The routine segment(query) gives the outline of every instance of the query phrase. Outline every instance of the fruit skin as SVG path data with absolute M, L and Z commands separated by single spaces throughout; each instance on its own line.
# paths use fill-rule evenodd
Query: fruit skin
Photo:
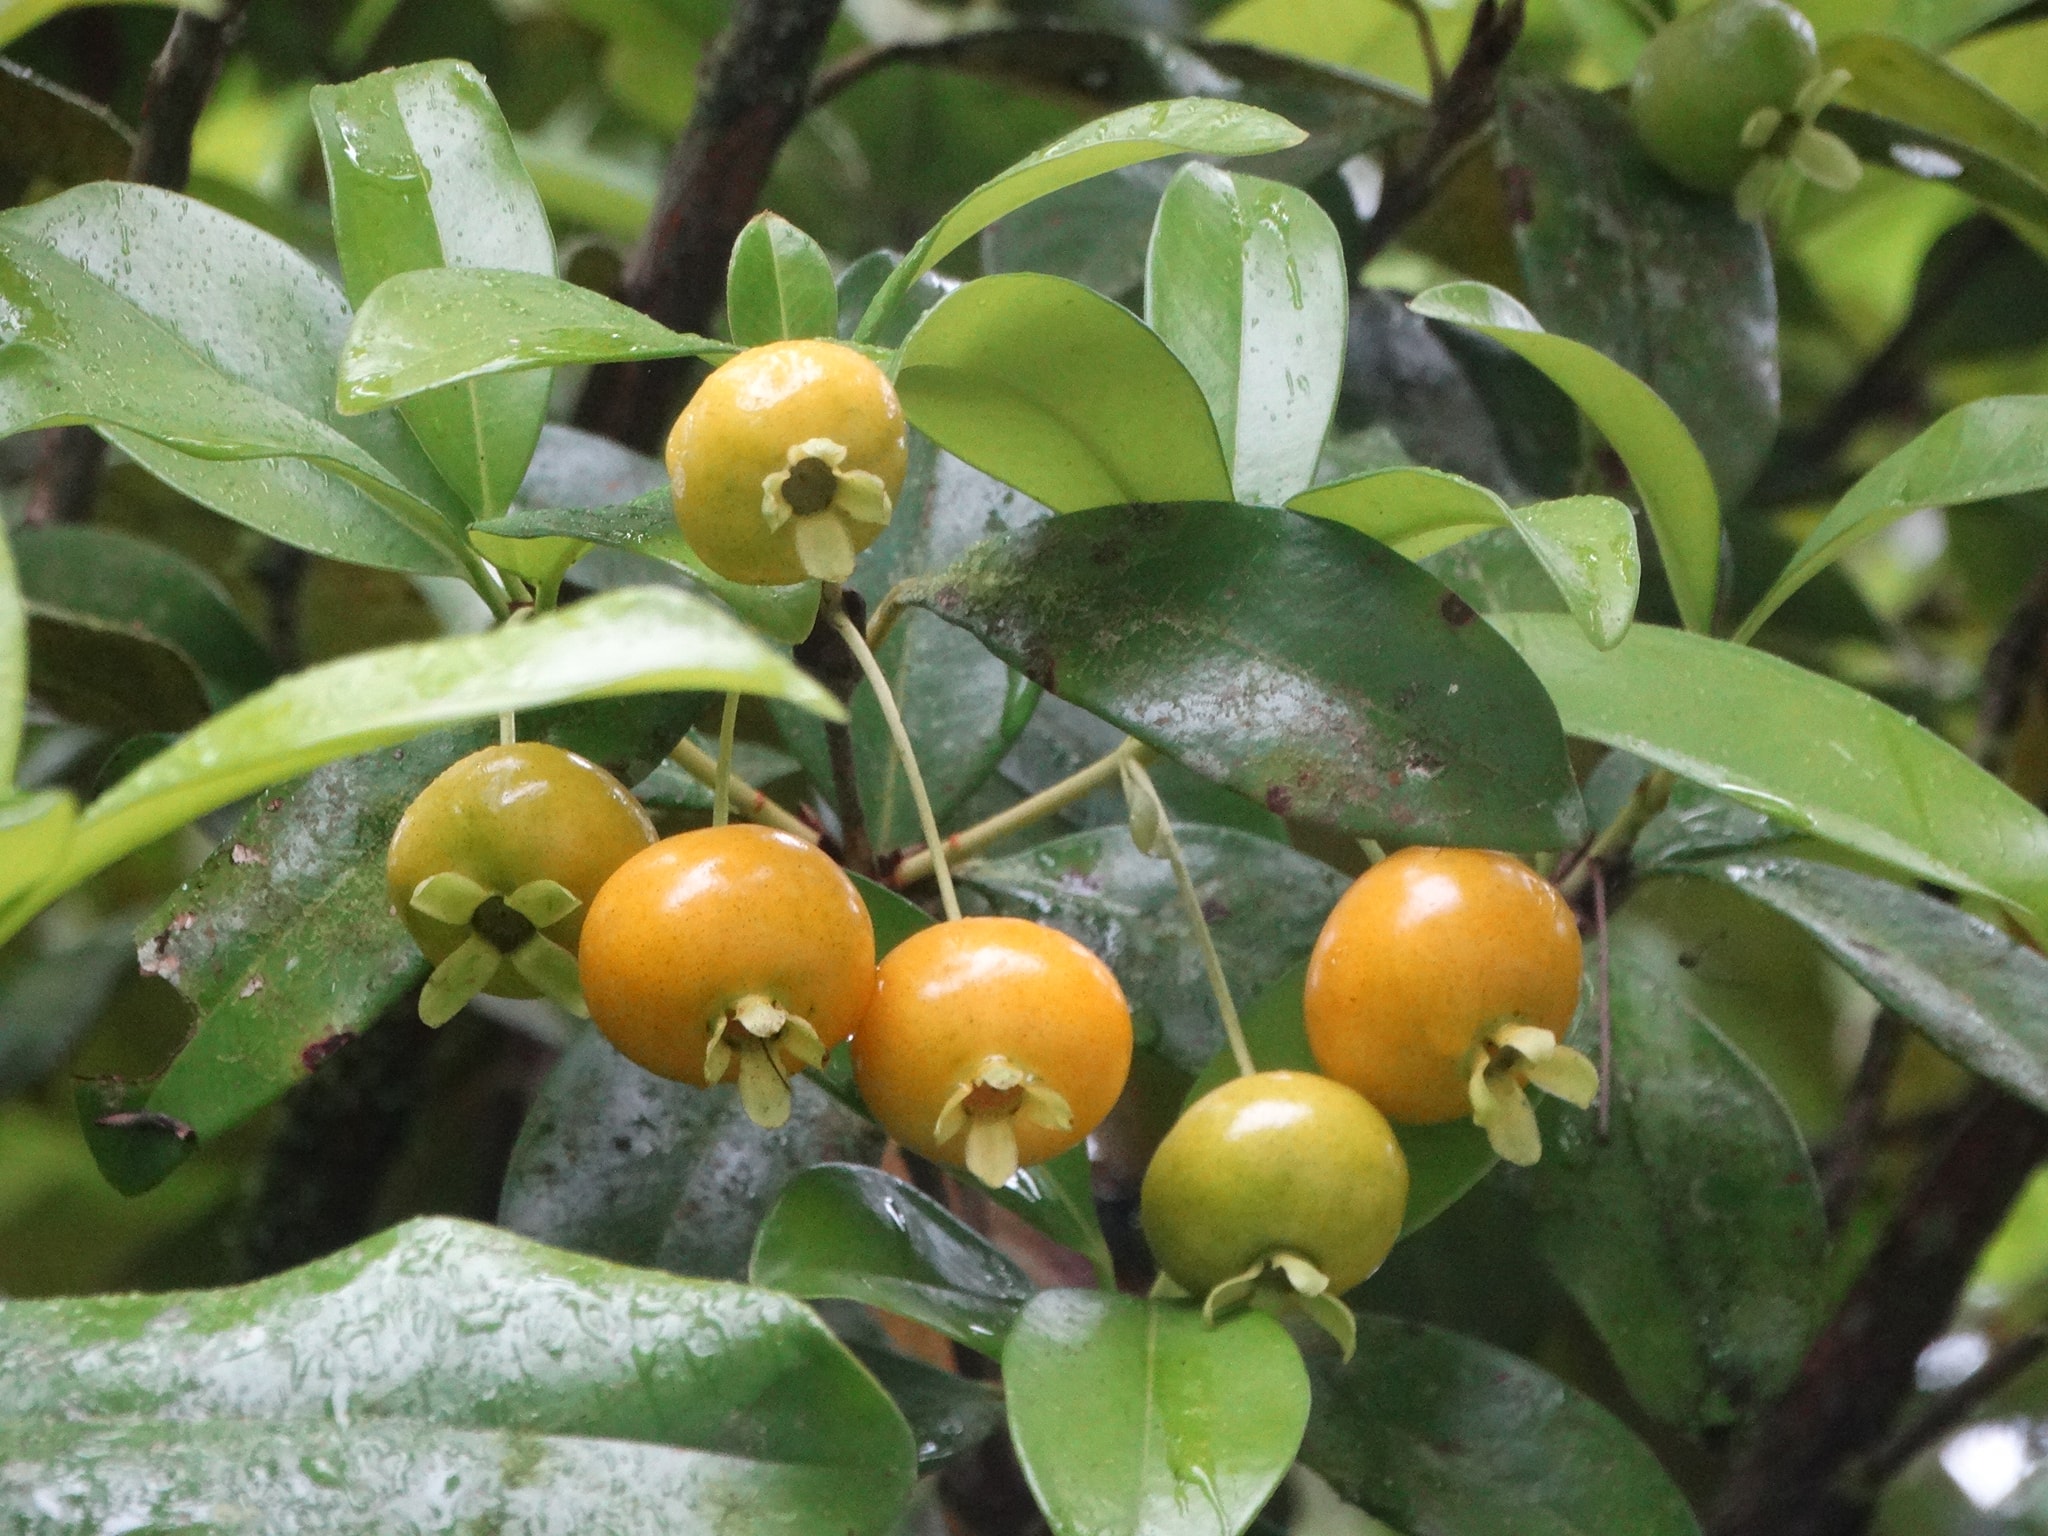
M 1347 1291 L 1377 1270 L 1401 1232 L 1410 1183 L 1405 1157 L 1385 1117 L 1359 1094 L 1325 1077 L 1294 1071 L 1272 1071 L 1229 1080 L 1191 1105 L 1157 1148 L 1142 1184 L 1140 1216 L 1147 1239 L 1164 1272 L 1196 1298 L 1280 1250 L 1306 1258 L 1327 1276 L 1331 1295 Z
M 874 1004 L 854 1037 L 852 1051 L 857 1086 L 870 1112 L 898 1142 L 932 1159 L 960 1165 L 964 1137 L 955 1135 L 942 1147 L 935 1136 L 936 1120 L 949 1097 L 991 1055 L 1002 1056 L 1066 1099 L 1072 1128 L 1058 1131 L 1020 1112 L 1012 1120 L 1020 1165 L 1043 1162 L 1083 1140 L 1117 1102 L 1129 1072 L 1133 1042 L 1129 1008 L 1113 973 L 1092 951 L 1059 931 L 1015 917 L 971 917 L 926 928 L 901 943 L 882 960 Z
M 1631 85 L 1630 104 L 1638 135 L 1654 160 L 1673 177 L 1698 191 L 1730 193 L 1758 152 L 1741 144 L 1743 127 L 1758 109 L 1767 107 L 1789 112 L 1802 87 L 1820 72 L 1813 28 L 1805 16 L 1782 0 L 1716 0 L 1666 25 L 1642 48 Z
M 1489 1028 L 1506 1020 L 1534 1025 L 1561 1039 L 1577 1009 L 1583 953 L 1573 912 L 1553 886 L 1510 855 L 1482 850 L 1415 847 L 1392 855 L 1360 877 L 1335 905 L 1312 952 L 1303 993 L 1308 1042 L 1322 1072 L 1361 1093 L 1396 1123 L 1432 1123 L 1464 1118 L 1472 1112 L 1468 1083 L 1476 1044 Z
M 827 1050 L 854 1031 L 875 992 L 875 959 L 872 923 L 856 889 L 830 857 L 803 841 L 764 826 L 736 824 L 685 832 L 656 843 L 623 864 L 598 894 L 585 923 L 580 960 L 585 999 L 598 1029 L 628 1058 L 657 1075 L 701 1087 L 711 1025 L 742 996 L 762 996 L 809 1023 Z M 785 1052 L 785 1072 L 798 1069 Z
M 907 466 L 907 431 L 901 406 L 887 376 L 863 354 L 828 340 L 781 341 L 750 349 L 726 361 L 705 380 L 671 429 L 665 452 L 680 528 L 696 553 L 718 574 L 755 585 L 802 582 L 808 575 L 797 552 L 795 520 L 772 530 L 762 512 L 764 479 L 789 467 L 789 449 L 817 437 L 833 440 L 848 451 L 842 468 L 877 475 L 892 502 L 900 491 Z M 879 537 L 884 525 L 847 520 L 846 528 L 856 551 Z
M 430 961 L 437 965 L 470 935 L 468 928 L 430 919 L 409 904 L 418 883 L 446 870 L 462 874 L 502 897 L 532 880 L 551 880 L 563 886 L 583 904 L 544 932 L 549 939 L 575 954 L 593 900 L 611 873 L 654 840 L 655 831 L 645 811 L 618 779 L 586 759 L 546 743 L 526 742 L 484 748 L 454 763 L 423 790 L 400 819 L 387 855 L 387 890 L 392 907 Z M 530 998 L 540 994 L 507 965 L 501 967 L 486 990 L 500 996 Z

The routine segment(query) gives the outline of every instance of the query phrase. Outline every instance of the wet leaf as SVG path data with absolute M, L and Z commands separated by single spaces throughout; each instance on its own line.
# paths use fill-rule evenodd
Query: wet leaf
M 1126 309 L 1077 284 L 1037 274 L 1019 273 L 982 278 L 957 290 L 931 309 L 904 345 L 895 382 L 909 420 L 943 448 L 1059 512 L 1138 501 L 1229 498 L 1230 474 L 1200 387 L 1164 342 Z
M 1524 78 L 1506 88 L 1499 111 L 1504 174 L 1517 202 L 1514 236 L 1530 304 L 1549 330 L 1595 348 L 1645 383 L 1677 413 L 1701 448 L 1722 498 L 1734 502 L 1753 480 L 1777 432 L 1779 399 L 1776 296 L 1768 247 L 1760 224 L 1737 217 L 1731 201 L 1683 191 L 1651 163 L 1632 128 L 1624 102 L 1547 80 Z
M 1035 1297 L 1018 1321 L 1002 1354 L 1012 1440 L 1032 1491 L 1056 1536 L 1234 1536 L 1249 1524 L 1292 1464 L 1309 1408 L 1308 1381 L 1296 1346 L 1277 1322 L 1260 1312 L 1244 1311 L 1210 1327 L 1193 1303 L 1158 1301 L 1094 1291 L 1052 1290 Z
M 1139 853 L 1124 827 L 1075 832 L 1005 859 L 981 860 L 963 866 L 956 877 L 988 910 L 1048 924 L 1078 939 L 1113 968 L 1133 1005 L 1161 1024 L 1164 1054 L 1185 1071 L 1198 1071 L 1222 1048 L 1224 1033 L 1170 864 Z M 1250 833 L 1183 823 L 1176 830 L 1234 996 L 1245 1002 L 1259 996 L 1279 975 L 1306 957 L 1331 907 L 1349 884 L 1347 877 L 1305 854 Z
M 351 301 L 363 306 L 386 279 L 419 269 L 484 268 L 554 276 L 555 252 L 549 221 L 482 74 L 466 63 L 442 60 L 373 73 L 345 84 L 313 87 L 310 105 L 327 172 L 336 246 Z M 465 385 L 407 399 L 400 412 L 438 470 L 475 516 L 489 517 L 505 509 L 525 472 L 546 413 L 549 377 L 539 374 Z
M 1496 340 L 1535 366 L 1570 396 L 1623 460 L 1643 501 L 1680 612 L 1689 628 L 1705 631 L 1711 624 L 1718 584 L 1721 533 L 1719 503 L 1707 464 L 1678 416 L 1646 383 L 1589 345 L 1546 333 L 1527 309 L 1509 295 L 1479 283 L 1450 283 L 1428 290 L 1409 305 L 1425 317 L 1463 325 Z
M 1022 1167 L 1006 1185 L 989 1192 L 993 1201 L 1023 1218 L 1039 1231 L 1088 1258 L 1103 1288 L 1115 1287 L 1114 1265 L 1101 1226 L 1094 1197 L 1091 1162 L 1084 1142 L 1043 1163 Z
M 909 1490 L 914 1457 L 906 1427 L 884 1392 L 801 1303 L 743 1286 L 683 1280 L 560 1252 L 472 1223 L 427 1218 L 393 1229 L 332 1257 L 248 1287 L 149 1296 L 0 1303 L 0 1413 L 11 1452 L 0 1478 L 0 1506 L 13 1518 L 90 1526 L 121 1519 L 165 1529 L 186 1524 L 191 1509 L 259 1505 L 270 1530 L 367 1533 L 387 1525 L 390 1509 L 430 1484 L 446 1502 L 421 1513 L 422 1529 L 673 1531 L 677 1509 L 723 1509 L 729 1530 L 767 1533 L 822 1520 L 835 1530 L 878 1534 L 891 1528 Z
M 961 1452 L 975 1448 L 1001 1427 L 1004 1421 L 1003 1399 L 993 1386 L 968 1379 L 890 1349 L 856 1343 L 849 1346 L 856 1357 L 875 1375 L 908 1421 L 916 1441 L 920 1471 L 932 1470 Z
M 1301 189 L 1196 162 L 1182 168 L 1165 190 L 1150 243 L 1146 272 L 1145 317 L 1201 385 L 1230 470 L 1236 500 L 1277 506 L 1310 485 L 1328 428 L 1342 368 L 1348 281 L 1343 251 L 1328 215 Z
M 1611 1136 L 1602 1142 L 1594 1113 L 1563 1115 L 1550 1122 L 1543 1161 L 1515 1178 L 1535 1205 L 1538 1245 L 1548 1265 L 1601 1336 L 1636 1401 L 1659 1418 L 1700 1430 L 1742 1422 L 1775 1396 L 1798 1364 L 1820 1303 L 1829 1240 L 1817 1181 L 1799 1130 L 1772 1086 L 1685 994 L 1681 944 L 1625 909 L 1609 928 L 1613 1087 Z
M 1596 652 L 1562 618 L 1524 613 L 1491 620 L 1516 645 L 1555 699 L 1567 731 L 1629 752 L 1795 827 L 1941 884 L 1994 897 L 2039 931 L 2048 931 L 2048 817 L 1948 743 L 1869 695 L 1785 661 L 1736 644 L 1639 624 L 1615 651 Z
M 1360 1315 L 1358 1351 L 1346 1366 L 1320 1354 L 1310 1363 L 1315 1397 L 1300 1458 L 1348 1501 L 1414 1536 L 1586 1536 L 1625 1531 L 1632 1536 L 1700 1536 L 1698 1522 L 1649 1449 L 1595 1402 L 1516 1355 L 1434 1327 Z
M 863 1302 L 918 1321 L 983 1354 L 997 1356 L 1018 1314 L 1035 1290 L 1027 1276 L 1001 1251 L 917 1189 L 875 1168 L 835 1164 L 815 1167 L 791 1180 L 759 1229 L 749 1270 L 750 1282 L 811 1299 L 832 1298 Z
M 760 214 L 748 223 L 733 246 L 726 291 L 727 324 L 735 344 L 746 348 L 781 339 L 836 336 L 838 301 L 831 265 L 816 241 L 773 212 Z
M 29 656 L 26 610 L 21 595 L 13 552 L 14 533 L 0 533 L 0 794 L 13 791 L 27 701 Z
M 1574 838 L 1583 818 L 1549 700 L 1468 607 L 1416 567 L 1355 531 L 1302 515 L 1216 502 L 1080 512 L 984 541 L 946 572 L 907 584 L 902 596 L 969 630 L 1026 676 L 1278 813 L 1371 836 L 1513 848 L 1555 847 Z

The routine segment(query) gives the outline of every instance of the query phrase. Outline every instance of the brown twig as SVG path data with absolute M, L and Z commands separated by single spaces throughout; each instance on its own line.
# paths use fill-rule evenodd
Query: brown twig
M 1954 1386 L 1901 1426 L 1856 1469 L 1855 1480 L 1876 1491 L 1924 1451 L 1955 1429 L 1986 1401 L 2025 1372 L 2048 1352 L 2048 1328 L 2036 1328 L 2008 1342 L 1966 1379 Z
M 1839 1232 L 1859 1197 L 1883 1119 L 1885 1102 L 1909 1036 L 1908 1025 L 1895 1013 L 1887 1008 L 1878 1014 L 1847 1095 L 1843 1118 L 1818 1172 L 1829 1230 Z
M 669 158 L 650 223 L 622 274 L 622 300 L 666 325 L 686 332 L 706 329 L 722 296 L 730 247 L 756 208 L 775 158 L 806 108 L 812 74 L 839 9 L 839 0 L 736 0 L 729 24 L 705 56 L 692 113 Z M 611 365 L 593 372 L 578 408 L 578 424 L 647 451 L 659 446 L 686 376 L 686 359 Z
M 1378 206 L 1361 233 L 1356 262 L 1362 265 L 1394 241 L 1408 222 L 1423 210 L 1477 139 L 1491 125 L 1500 73 L 1522 32 L 1525 0 L 1481 0 L 1460 58 L 1435 93 L 1430 126 L 1414 155 L 1388 171 Z
M 217 18 L 181 9 L 149 73 L 127 175 L 128 180 L 181 191 L 189 179 L 192 136 L 239 31 L 249 0 L 229 0 Z M 44 435 L 33 488 L 22 513 L 30 526 L 85 521 L 96 497 L 106 444 L 89 426 L 55 428 Z

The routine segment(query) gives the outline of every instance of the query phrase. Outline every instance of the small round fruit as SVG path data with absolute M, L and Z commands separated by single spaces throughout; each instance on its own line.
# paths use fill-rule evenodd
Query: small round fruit
M 1405 1157 L 1385 1117 L 1360 1095 L 1339 1083 L 1308 1072 L 1271 1071 L 1229 1080 L 1191 1105 L 1158 1146 L 1141 1186 L 1141 1223 L 1160 1268 L 1192 1295 L 1205 1298 L 1220 1285 L 1255 1274 L 1284 1255 L 1314 1267 L 1332 1295 L 1347 1291 L 1377 1270 L 1401 1232 L 1410 1183 Z
M 1133 1044 L 1130 1011 L 1114 975 L 1092 951 L 1055 929 L 1013 917 L 974 917 L 944 923 L 912 935 L 883 958 L 873 1007 L 855 1034 L 852 1048 L 856 1082 L 869 1111 L 898 1142 L 928 1157 L 966 1168 L 992 1187 L 1006 1183 L 1019 1166 L 1042 1162 L 1081 1142 L 1115 1105 L 1128 1075 Z
M 649 847 L 622 865 L 597 895 L 584 928 L 581 956 L 584 989 L 594 1023 L 624 1055 L 652 1073 L 696 1086 L 735 1080 L 748 1113 L 761 1125 L 779 1125 L 789 1115 L 789 1078 L 805 1066 L 815 1066 L 858 1025 L 875 991 L 874 936 L 868 912 L 853 884 L 827 855 L 795 837 L 766 827 L 736 824 L 681 833 Z
M 1631 86 L 1631 111 L 1643 145 L 1662 168 L 1683 183 L 1703 192 L 1732 192 L 1763 146 L 1744 143 L 1744 129 L 1760 110 L 1790 114 L 1803 89 L 1821 73 L 1813 27 L 1801 12 L 1780 0 L 1715 0 L 1661 28 L 1641 50 Z
M 667 442 L 666 458 L 679 526 L 695 552 L 717 573 L 748 584 L 786 584 L 810 578 L 842 582 L 852 573 L 854 557 L 884 531 L 907 468 L 907 439 L 904 415 L 888 377 L 865 355 L 837 342 L 799 339 L 754 347 L 728 360 L 708 377 L 675 422 Z
M 1559 1044 L 1577 1009 L 1583 955 L 1574 915 L 1555 887 L 1509 855 L 1481 850 L 1416 847 L 1397 852 L 1361 876 L 1339 900 L 1321 931 L 1309 962 L 1303 1000 L 1307 1040 L 1322 1072 L 1356 1090 L 1396 1123 L 1437 1123 L 1471 1115 L 1487 1128 L 1498 1152 L 1514 1161 L 1533 1162 L 1541 1150 L 1522 1088 L 1528 1081 L 1583 1105 L 1598 1084 L 1589 1061 Z
M 643 808 L 616 778 L 583 758 L 542 742 L 487 747 L 454 763 L 423 790 L 400 819 L 387 856 L 387 887 L 391 905 L 437 970 L 422 999 L 422 1016 L 441 1023 L 478 991 L 512 997 L 550 996 L 568 1005 L 574 1001 L 574 970 L 561 962 L 576 953 L 589 905 L 612 872 L 654 840 L 654 830 Z

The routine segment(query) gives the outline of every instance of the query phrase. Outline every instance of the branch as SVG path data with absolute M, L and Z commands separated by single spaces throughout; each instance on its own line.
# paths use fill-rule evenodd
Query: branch
M 1424 209 L 1492 120 L 1500 72 L 1523 30 L 1525 0 L 1480 0 L 1463 52 L 1435 95 L 1431 124 L 1415 156 L 1387 173 L 1378 207 L 1363 229 L 1354 268 L 1363 265 L 1393 242 L 1409 221 Z
M 1892 1435 L 1857 1469 L 1857 1480 L 1875 1490 L 1906 1467 L 1912 1460 L 1967 1419 L 1975 1410 L 2024 1373 L 2048 1351 L 2048 1328 L 2036 1328 L 2010 1341 L 1967 1378 L 1955 1385 Z
M 127 180 L 180 191 L 189 179 L 192 136 L 239 31 L 249 0 L 229 0 L 217 19 L 181 9 L 147 79 Z M 24 522 L 31 525 L 85 522 L 96 495 L 105 454 L 105 442 L 89 427 L 58 428 L 44 434 L 34 485 L 23 511 Z
M 621 298 L 673 330 L 705 331 L 722 296 L 731 245 L 755 210 L 774 161 L 805 110 L 811 77 L 839 8 L 839 0 L 737 0 L 728 26 L 706 55 L 691 115 L 670 156 L 650 223 L 621 276 Z M 579 406 L 577 424 L 646 451 L 658 449 L 686 377 L 687 359 L 610 365 L 594 371 Z
M 1904 1020 L 1889 1008 L 1879 1011 L 1846 1097 L 1843 1119 L 1818 1170 L 1829 1231 L 1840 1233 L 1860 1194 L 1882 1122 L 1885 1103 L 1910 1033 Z

